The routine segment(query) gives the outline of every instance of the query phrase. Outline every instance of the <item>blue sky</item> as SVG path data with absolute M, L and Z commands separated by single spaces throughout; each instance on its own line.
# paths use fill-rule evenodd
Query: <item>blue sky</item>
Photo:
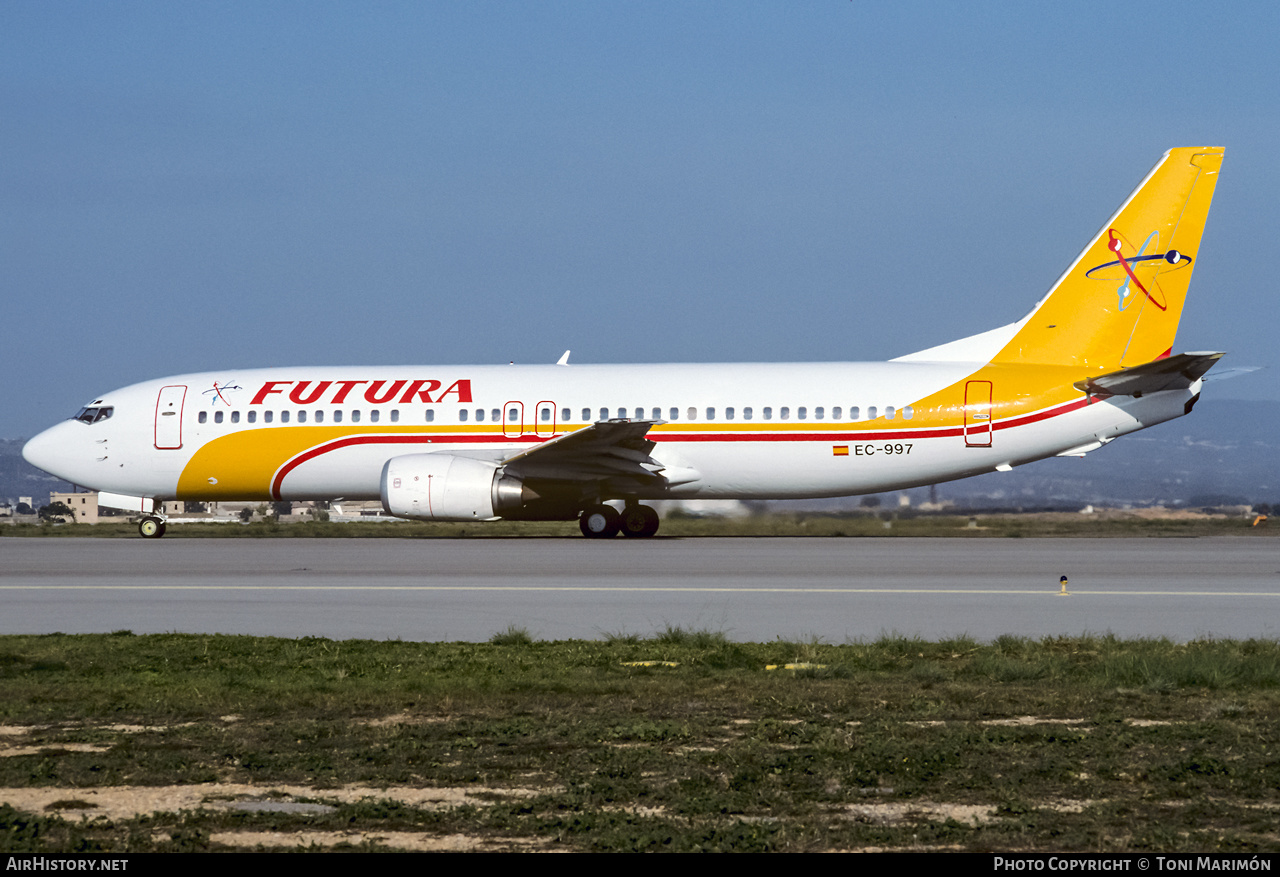
M 1268 266 L 1280 227 L 1280 4 L 1084 3 L 1080 4 L 787 2 L 122 3 L 5 1 L 0 10 L 0 276 L 11 356 L 0 380 L 0 437 L 28 437 L 111 387 L 181 372 L 290 364 L 552 362 L 568 347 L 575 362 L 882 360 L 1021 318 L 1167 147 L 1224 144 L 1227 155 L 1176 348 L 1229 350 L 1229 365 L 1269 365 L 1278 321 Z M 1219 385 L 1219 397 L 1280 399 L 1274 369 Z

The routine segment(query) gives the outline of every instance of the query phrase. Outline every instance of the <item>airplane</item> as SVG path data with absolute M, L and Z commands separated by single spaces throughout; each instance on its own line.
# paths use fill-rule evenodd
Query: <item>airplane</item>
M 1224 152 L 1205 147 L 1168 150 L 1026 317 L 1012 324 L 879 363 L 569 365 L 569 351 L 555 364 L 525 366 L 297 367 L 197 373 L 148 381 L 105 393 L 24 445 L 25 460 L 62 479 L 100 491 L 99 504 L 140 513 L 140 535 L 160 538 L 167 528 L 162 501 L 378 500 L 393 517 L 437 521 L 576 520 L 587 538 L 654 536 L 660 517 L 645 501 L 668 499 L 781 499 L 849 496 L 927 485 L 997 471 L 1055 456 L 1082 456 L 1123 435 L 1190 413 L 1220 352 L 1171 352 Z

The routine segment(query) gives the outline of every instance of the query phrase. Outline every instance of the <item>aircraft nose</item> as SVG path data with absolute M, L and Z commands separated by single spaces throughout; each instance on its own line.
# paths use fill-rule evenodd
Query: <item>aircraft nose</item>
M 64 428 L 69 424 L 63 423 L 39 433 L 23 446 L 22 455 L 28 463 L 48 473 L 62 477 L 59 470 L 64 469 L 66 461 Z

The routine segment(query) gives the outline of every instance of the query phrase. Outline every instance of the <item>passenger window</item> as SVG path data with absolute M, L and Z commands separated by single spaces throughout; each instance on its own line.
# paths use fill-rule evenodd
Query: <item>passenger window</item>
M 351 420 L 354 424 L 360 422 L 361 418 L 361 410 L 353 410 L 351 413 Z M 427 419 L 431 419 L 430 417 Z
M 832 410 L 832 416 L 834 420 L 840 420 L 842 415 L 842 408 L 839 406 L 834 406 Z
M 860 408 L 857 406 L 851 406 L 849 410 L 849 419 L 853 421 L 858 420 L 860 416 Z
M 540 410 L 540 420 L 545 423 L 550 422 L 551 420 L 551 410 L 549 407 L 545 407 Z
M 634 419 L 637 420 L 644 420 L 644 409 L 640 407 L 635 408 Z
M 429 423 L 434 421 L 434 409 L 426 409 L 425 414 L 425 421 Z M 357 420 L 358 418 L 358 412 L 354 412 Z
M 891 406 L 887 406 L 885 409 L 885 413 L 884 415 L 887 420 L 891 420 L 894 419 L 895 413 L 895 408 Z
M 475 412 L 475 418 L 476 422 L 483 422 L 485 418 L 485 413 L 483 409 L 477 409 Z
M 399 413 L 398 409 L 393 409 L 390 413 L 390 420 L 394 423 L 399 421 Z
M 491 416 L 491 421 L 495 423 L 501 421 L 501 413 L 500 409 L 494 409 L 490 412 Z
M 333 423 L 341 423 L 343 419 L 343 412 L 340 410 L 335 410 L 333 413 Z
M 271 423 L 273 420 L 273 412 L 269 410 L 266 410 L 263 415 L 264 423 Z
M 316 410 L 314 420 L 315 423 L 322 423 L 324 419 L 324 414 L 323 410 Z
M 297 412 L 297 423 L 305 423 L 307 420 L 307 412 L 304 410 Z M 220 415 L 216 418 L 220 420 Z
M 607 408 L 602 407 L 600 410 L 600 420 L 604 421 L 609 419 L 609 413 Z
M 620 419 L 627 419 L 627 409 L 621 407 L 617 409 L 617 417 Z
M 216 411 L 214 417 L 215 423 L 223 423 L 223 411 Z
M 716 409 L 713 407 L 708 407 L 706 410 L 706 419 L 709 421 L 714 421 Z
M 468 418 L 468 411 L 465 409 L 460 409 L 459 414 L 459 418 L 460 422 L 466 422 Z
M 281 423 L 288 423 L 290 420 L 290 412 L 286 410 L 281 412 Z
M 868 419 L 876 419 L 877 415 L 877 406 L 868 406 L 867 413 Z
M 583 408 L 582 411 L 582 418 L 581 418 L 583 422 L 589 422 L 591 419 L 591 413 L 589 408 Z
M 765 407 L 762 409 L 763 415 L 763 419 L 767 421 L 772 419 L 772 407 Z
M 753 416 L 753 408 L 748 406 L 743 408 L 743 420 L 752 420 Z
M 379 422 L 380 418 L 380 411 L 376 409 L 370 411 L 370 422 L 375 423 Z
M 571 408 L 563 408 L 561 418 L 562 422 L 569 422 L 571 418 Z
M 807 419 L 807 408 L 802 406 L 797 409 L 797 416 L 799 420 L 803 420 Z
M 725 420 L 734 420 L 735 409 L 732 407 L 726 407 L 725 412 Z
M 661 409 L 655 406 L 652 410 L 651 420 L 661 420 Z
M 200 411 L 198 417 L 198 422 L 202 424 L 207 422 L 207 411 Z
M 905 406 L 901 409 L 901 413 L 904 420 L 911 420 L 914 415 L 914 411 L 912 406 L 908 405 L 909 406 Z
M 247 413 L 247 423 L 255 423 L 257 418 L 257 412 L 252 410 Z
M 689 407 L 687 411 L 687 419 L 691 420 L 696 420 L 696 407 Z
M 790 412 L 790 408 L 785 406 L 780 408 L 779 417 L 780 415 L 780 420 L 789 420 Z
M 824 407 L 815 407 L 814 413 L 815 419 L 820 420 L 824 419 Z
M 674 421 L 678 421 L 678 408 L 672 407 L 669 411 L 669 420 Z
M 240 420 L 240 413 L 239 410 L 231 412 L 230 419 L 230 423 L 238 423 Z

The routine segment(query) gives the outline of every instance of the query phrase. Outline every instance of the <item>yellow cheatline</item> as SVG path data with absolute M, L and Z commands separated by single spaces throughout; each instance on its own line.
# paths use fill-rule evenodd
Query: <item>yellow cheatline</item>
M 827 665 L 808 663 L 789 663 L 782 665 L 766 665 L 765 670 L 770 671 L 780 669 L 790 670 L 811 669 L 825 669 Z
M 622 662 L 620 666 L 626 666 L 633 667 L 637 666 L 644 667 L 658 666 L 673 667 L 678 666 L 678 662 L 664 661 L 636 661 L 632 662 Z

